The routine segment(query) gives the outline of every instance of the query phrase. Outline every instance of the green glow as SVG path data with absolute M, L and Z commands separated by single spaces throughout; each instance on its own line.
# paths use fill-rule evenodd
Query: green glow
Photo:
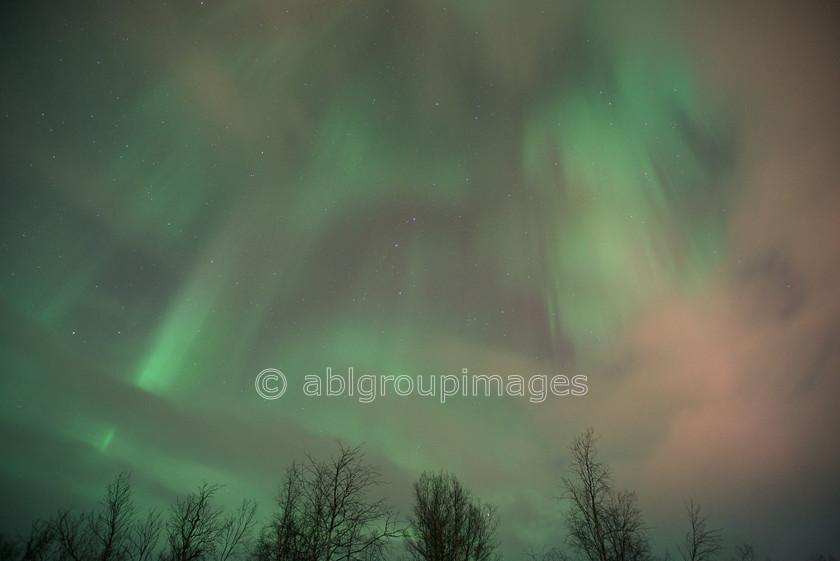
M 187 362 L 188 356 L 196 351 L 194 345 L 202 339 L 201 333 L 211 313 L 218 294 L 221 288 L 221 276 L 206 271 L 209 265 L 204 265 L 205 274 L 197 276 L 199 280 L 190 286 L 163 323 L 156 336 L 156 344 L 138 372 L 137 385 L 142 388 L 157 393 L 162 393 L 174 389 L 179 379 L 178 375 L 184 370 L 196 371 Z
M 601 82 L 586 83 L 560 95 L 537 114 L 528 127 L 523 150 L 525 177 L 544 203 L 538 218 L 546 244 L 545 301 L 553 333 L 569 335 L 579 351 L 608 340 L 620 327 L 665 290 L 692 288 L 704 280 L 720 258 L 725 233 L 724 204 L 719 195 L 727 165 L 696 103 L 690 74 L 673 65 L 664 67 L 637 61 L 615 64 L 613 75 Z
M 113 439 L 116 431 L 116 427 L 113 427 L 107 434 L 103 440 L 99 448 L 100 452 L 104 453 L 107 450 Z

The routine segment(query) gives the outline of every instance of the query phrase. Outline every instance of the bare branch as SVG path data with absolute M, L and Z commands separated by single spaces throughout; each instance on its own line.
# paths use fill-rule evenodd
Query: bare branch
M 167 524 L 169 551 L 167 557 L 172 561 L 187 561 L 207 559 L 215 554 L 220 535 L 223 529 L 223 510 L 212 506 L 211 499 L 222 486 L 216 485 L 210 485 L 205 482 L 199 487 L 198 492 L 179 499 L 172 507 L 170 518 Z
M 736 556 L 738 561 L 757 561 L 757 556 L 752 545 L 745 543 L 736 546 L 735 548 Z
M 721 544 L 723 537 L 721 528 L 708 528 L 708 515 L 701 515 L 700 505 L 694 503 L 693 497 L 685 505 L 689 518 L 689 529 L 686 534 L 682 545 L 678 545 L 678 549 L 684 561 L 711 561 L 722 548 Z
M 150 509 L 145 520 L 141 522 L 135 522 L 132 526 L 130 538 L 130 558 L 134 561 L 146 561 L 150 560 L 156 551 L 160 533 L 162 526 L 162 519 L 160 514 L 153 509 Z
M 544 547 L 538 552 L 530 545 L 523 554 L 527 561 L 569 561 L 569 558 L 566 553 L 556 546 L 548 550 Z
M 391 540 L 400 536 L 402 531 L 396 526 L 396 515 L 385 499 L 372 500 L 367 497 L 370 490 L 381 483 L 379 468 L 365 463 L 361 447 L 349 448 L 339 442 L 339 453 L 326 461 L 319 461 L 308 455 L 305 462 L 291 464 L 278 495 L 278 509 L 271 524 L 264 528 L 254 553 L 256 559 L 278 561 L 305 559 L 313 561 L 344 560 L 348 561 L 382 559 L 388 551 Z
M 414 485 L 415 504 L 405 536 L 405 542 L 411 556 L 417 561 L 443 561 L 451 559 L 460 559 L 474 561 L 488 561 L 498 559 L 496 533 L 499 523 L 494 507 L 473 499 L 469 491 L 463 487 L 454 475 L 445 472 L 431 473 L 425 471 Z
M 244 499 L 236 511 L 232 513 L 225 518 L 220 537 L 219 551 L 216 557 L 217 561 L 225 561 L 245 548 L 252 530 L 256 522 L 255 517 L 257 509 L 257 504 L 254 500 Z
M 649 555 L 649 545 L 635 493 L 613 489 L 610 467 L 598 459 L 597 439 L 591 426 L 582 434 L 574 437 L 569 447 L 572 458 L 570 465 L 571 476 L 562 478 L 564 492 L 561 498 L 571 502 L 571 508 L 566 517 L 570 545 L 590 561 L 622 561 L 635 559 Z

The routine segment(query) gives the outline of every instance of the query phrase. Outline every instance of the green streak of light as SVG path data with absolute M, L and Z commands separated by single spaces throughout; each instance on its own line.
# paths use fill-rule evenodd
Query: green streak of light
M 115 435 L 116 427 L 113 427 L 106 435 L 99 447 L 100 452 L 104 453 L 108 447 L 111 443 Z

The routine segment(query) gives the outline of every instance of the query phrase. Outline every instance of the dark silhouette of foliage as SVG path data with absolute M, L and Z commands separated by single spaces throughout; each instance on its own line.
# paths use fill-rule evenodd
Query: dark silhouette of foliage
M 735 552 L 737 561 L 757 561 L 757 556 L 752 545 L 745 543 L 735 546 Z
M 572 458 L 570 465 L 571 476 L 562 478 L 564 491 L 562 498 L 572 503 L 566 517 L 570 546 L 590 561 L 633 561 L 649 557 L 650 551 L 641 513 L 637 505 L 637 498 L 635 492 L 618 490 L 614 488 L 609 467 L 598 458 L 597 439 L 591 426 L 582 434 L 575 437 L 569 447 Z
M 0 561 L 16 561 L 19 555 L 20 547 L 17 542 L 9 539 L 4 535 L 0 533 Z
M 144 517 L 137 517 L 138 510 L 134 504 L 130 474 L 122 472 L 109 484 L 98 509 L 76 513 L 69 509 L 60 509 L 49 522 L 35 521 L 27 537 L 19 536 L 17 543 L 4 539 L 0 541 L 0 560 L 27 561 L 168 561 L 205 560 L 226 561 L 246 554 L 250 541 L 250 532 L 255 523 L 256 503 L 247 499 L 233 512 L 226 514 L 222 508 L 211 506 L 211 499 L 220 486 L 203 484 L 197 492 L 177 501 L 172 507 L 166 526 L 166 540 L 162 547 L 160 537 L 163 526 L 161 514 L 151 508 Z
M 424 472 L 413 486 L 415 502 L 406 527 L 398 527 L 396 514 L 385 498 L 372 498 L 382 479 L 378 468 L 365 463 L 361 447 L 349 448 L 339 442 L 338 454 L 322 462 L 308 455 L 305 461 L 292 463 L 279 487 L 276 512 L 255 540 L 252 536 L 256 522 L 257 502 L 247 499 L 228 511 L 215 501 L 221 486 L 206 483 L 171 505 L 166 520 L 155 508 L 142 515 L 134 503 L 130 473 L 119 473 L 109 484 L 97 507 L 89 511 L 59 510 L 51 520 L 35 520 L 26 535 L 17 534 L 16 540 L 0 533 L 0 561 L 230 561 L 248 558 L 258 561 L 381 561 L 387 558 L 392 544 L 401 541 L 411 561 L 499 561 L 497 532 L 500 521 L 493 506 L 476 500 L 454 475 L 444 472 Z M 562 478 L 562 499 L 571 502 L 564 516 L 568 532 L 567 543 L 573 554 L 558 548 L 523 551 L 524 561 L 568 561 L 576 557 L 590 561 L 627 561 L 654 560 L 635 493 L 614 488 L 610 467 L 601 461 L 594 431 L 590 428 L 570 441 L 570 473 Z M 685 504 L 690 526 L 677 548 L 682 561 L 712 561 L 722 553 L 723 529 L 709 526 L 708 515 L 702 514 L 700 506 L 691 499 Z M 751 544 L 741 544 L 734 547 L 734 561 L 756 561 L 758 557 Z M 834 561 L 835 557 L 814 554 L 807 561 Z M 660 561 L 670 561 L 667 551 Z
M 569 561 L 568 555 L 558 547 L 553 547 L 549 549 L 543 547 L 540 551 L 536 551 L 533 547 L 529 547 L 524 553 L 524 556 L 527 561 Z
M 214 506 L 211 500 L 221 487 L 220 485 L 210 485 L 205 482 L 199 487 L 197 492 L 180 499 L 172 506 L 167 528 L 168 551 L 162 556 L 168 561 L 201 561 L 207 559 L 225 561 L 245 546 L 248 537 L 254 524 L 257 505 L 254 501 L 244 500 L 235 512 L 226 515 L 223 508 Z
M 25 561 L 45 561 L 52 558 L 52 548 L 54 541 L 54 535 L 49 523 L 41 520 L 37 520 L 31 524 L 29 535 L 24 538 L 22 536 L 20 540 L 22 554 L 21 559 Z
M 689 529 L 684 538 L 684 542 L 678 549 L 684 561 L 710 561 L 722 550 L 722 528 L 709 528 L 707 515 L 701 515 L 700 505 L 694 503 L 693 498 L 685 505 L 689 518 Z
M 405 542 L 411 557 L 417 561 L 488 561 L 498 559 L 496 533 L 499 522 L 493 507 L 473 499 L 469 491 L 463 487 L 454 475 L 443 472 L 436 473 L 424 472 L 414 486 L 415 503 L 406 533 Z
M 384 559 L 392 539 L 400 536 L 402 531 L 397 527 L 395 514 L 384 498 L 373 500 L 368 495 L 373 488 L 381 484 L 379 468 L 365 463 L 361 447 L 349 448 L 339 442 L 339 454 L 326 461 L 317 461 L 309 455 L 304 463 L 295 463 L 288 469 L 277 498 L 277 510 L 271 523 L 264 528 L 254 551 L 255 558 L 265 561 L 345 561 Z
M 67 509 L 60 510 L 50 523 L 48 533 L 45 529 L 37 540 L 31 540 L 28 548 L 32 550 L 32 555 L 44 555 L 49 548 L 46 542 L 51 542 L 57 556 L 75 561 L 141 561 L 147 558 L 156 545 L 160 522 L 154 511 L 150 511 L 146 522 L 137 524 L 134 519 L 137 509 L 133 502 L 133 491 L 130 474 L 123 471 L 107 487 L 106 494 L 100 502 L 101 508 L 95 511 L 76 514 Z

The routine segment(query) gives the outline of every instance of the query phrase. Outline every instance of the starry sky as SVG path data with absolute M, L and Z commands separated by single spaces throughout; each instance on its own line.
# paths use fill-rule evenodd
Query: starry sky
M 139 500 L 164 506 L 205 480 L 226 484 L 222 500 L 256 497 L 267 515 L 284 468 L 293 460 L 335 452 L 335 439 L 362 445 L 390 483 L 381 490 L 407 514 L 412 483 L 426 469 L 449 469 L 477 496 L 498 506 L 505 558 L 517 558 L 524 547 L 562 544 L 560 492 L 570 438 L 592 425 L 619 486 L 636 490 L 657 552 L 670 548 L 686 528 L 683 502 L 692 496 L 725 532 L 727 546 L 750 541 L 761 556 L 803 558 L 815 552 L 840 554 L 837 467 L 840 456 L 840 146 L 838 10 L 834 3 L 661 3 L 421 1 L 191 1 L 30 2 L 0 16 L 0 217 L 0 527 L 21 528 L 63 506 L 90 506 L 118 471 L 132 470 Z M 327 368 L 345 380 L 387 375 L 403 379 L 365 404 L 357 395 L 306 395 L 306 376 L 326 379 Z M 444 384 L 480 375 L 521 376 L 525 392 L 440 397 Z M 276 400 L 260 398 L 254 379 L 266 368 L 283 372 L 286 392 Z M 555 376 L 585 380 L 586 395 L 536 395 Z M 422 396 L 416 387 L 437 381 L 437 396 Z

